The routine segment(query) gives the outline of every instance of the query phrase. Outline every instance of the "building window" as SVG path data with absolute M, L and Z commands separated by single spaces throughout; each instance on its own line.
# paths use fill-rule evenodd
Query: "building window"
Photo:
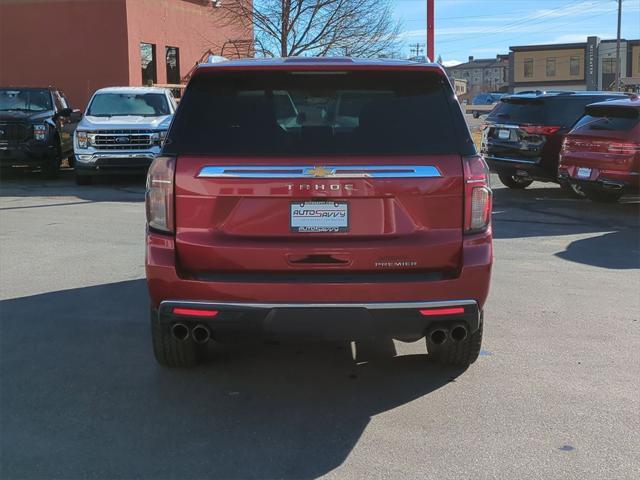
M 603 61 L 603 74 L 615 74 L 616 72 L 616 58 L 611 57 L 613 58 L 604 58 Z
M 142 85 L 148 85 L 157 83 L 156 53 L 156 46 L 153 44 L 141 43 L 140 46 L 141 66 L 142 76 Z
M 179 84 L 181 79 L 180 73 L 179 52 L 179 48 L 175 47 L 167 46 L 166 49 L 166 75 L 168 84 Z
M 580 71 L 580 61 L 579 57 L 575 56 L 571 56 L 570 59 L 570 75 L 574 76 L 579 75 Z
M 525 78 L 529 78 L 533 77 L 533 59 L 525 59 L 524 62 L 524 76 Z
M 556 57 L 546 58 L 546 76 L 548 77 L 552 77 L 556 76 Z

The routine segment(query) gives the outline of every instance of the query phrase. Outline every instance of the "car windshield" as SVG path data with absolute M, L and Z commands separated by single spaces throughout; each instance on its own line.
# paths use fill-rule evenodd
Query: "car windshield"
M 536 99 L 523 99 L 513 98 L 511 99 L 504 99 L 499 102 L 489 116 L 487 120 L 495 122 L 508 121 L 516 123 L 525 123 L 538 124 L 544 122 L 544 104 L 542 100 Z
M 170 133 L 166 149 L 175 153 L 241 155 L 404 154 L 453 153 L 459 151 L 454 130 L 452 107 L 448 103 L 448 93 L 438 74 L 409 72 L 380 73 L 366 72 L 288 72 L 254 73 L 244 72 L 240 74 L 228 73 L 194 79 L 183 99 L 174 127 Z
M 628 131 L 635 127 L 640 121 L 640 110 L 631 107 L 609 106 L 596 106 L 594 107 L 587 107 L 585 115 L 576 124 L 575 129 L 597 130 L 618 131 Z
M 35 112 L 52 110 L 52 106 L 51 95 L 47 89 L 0 89 L 0 111 L 24 111 Z
M 170 115 L 170 110 L 166 96 L 160 93 L 146 93 L 142 94 L 128 93 L 100 93 L 95 95 L 87 112 L 87 115 L 92 116 L 155 116 Z

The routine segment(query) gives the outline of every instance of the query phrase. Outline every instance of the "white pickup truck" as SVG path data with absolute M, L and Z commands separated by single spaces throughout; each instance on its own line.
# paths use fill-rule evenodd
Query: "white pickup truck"
M 168 89 L 153 87 L 110 87 L 96 91 L 90 101 L 84 116 L 78 125 L 74 135 L 74 163 L 77 185 L 91 185 L 94 176 L 105 174 L 128 174 L 146 171 L 159 152 L 176 109 L 176 102 Z

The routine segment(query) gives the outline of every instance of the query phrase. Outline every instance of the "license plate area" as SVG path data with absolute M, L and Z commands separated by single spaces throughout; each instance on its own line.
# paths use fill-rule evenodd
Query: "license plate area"
M 348 232 L 349 228 L 349 210 L 347 201 L 307 201 L 303 202 L 292 202 L 290 205 L 290 231 L 300 233 L 333 233 Z
M 591 168 L 587 168 L 579 167 L 577 170 L 576 177 L 580 179 L 589 179 L 591 176 L 592 169 Z
M 498 132 L 498 138 L 502 140 L 509 140 L 510 138 L 511 130 L 507 129 L 499 129 Z

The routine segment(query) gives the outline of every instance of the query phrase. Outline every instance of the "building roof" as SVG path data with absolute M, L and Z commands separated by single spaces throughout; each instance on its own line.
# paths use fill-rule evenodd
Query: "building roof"
M 447 70 L 466 69 L 488 68 L 499 67 L 505 67 L 506 56 L 499 55 L 498 58 L 478 59 L 474 59 L 470 61 L 453 66 L 447 68 Z

